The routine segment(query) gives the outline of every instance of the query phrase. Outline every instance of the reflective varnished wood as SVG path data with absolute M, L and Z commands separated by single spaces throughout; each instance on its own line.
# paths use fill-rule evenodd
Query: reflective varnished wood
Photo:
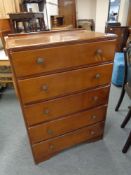
M 30 126 L 42 123 L 43 122 L 50 121 L 54 119 L 60 118 L 64 116 L 84 110 L 94 107 L 104 104 L 107 104 L 108 102 L 109 88 L 111 87 L 107 86 L 102 88 L 102 87 L 95 89 L 82 92 L 75 94 L 70 95 L 63 97 L 58 98 L 43 102 L 36 103 L 31 105 L 27 105 L 24 107 L 24 111 L 26 119 L 28 126 Z
M 82 128 L 64 135 L 51 139 L 50 139 L 46 141 L 41 142 L 32 146 L 32 150 L 34 154 L 35 161 L 38 163 L 48 159 L 53 155 L 54 155 L 63 150 L 73 146 L 80 143 L 87 141 L 96 140 L 102 138 L 103 134 L 104 126 L 104 122 L 100 122 L 95 125 L 90 125 L 92 126 Z M 88 149 L 87 151 L 89 151 Z
M 37 48 L 44 48 L 61 45 L 66 45 L 70 43 L 82 43 L 87 42 L 87 43 L 99 41 L 110 40 L 114 40 L 116 39 L 116 35 L 112 34 L 107 34 L 99 33 L 83 30 L 78 30 L 74 31 L 70 31 L 54 32 L 48 32 L 40 33 L 25 35 L 20 35 L 8 38 L 6 44 L 7 42 L 6 48 L 10 51 L 27 50 Z
M 92 108 L 94 109 L 88 110 L 74 114 L 68 116 L 57 120 L 51 121 L 47 123 L 42 124 L 29 128 L 29 136 L 30 134 L 32 144 L 37 143 L 41 141 L 61 135 L 75 130 L 83 127 L 91 125 L 104 120 L 105 119 L 106 111 L 106 107 L 104 106 L 105 107 L 101 106 L 103 107 Z
M 109 41 L 99 42 L 80 44 L 71 44 L 69 48 L 69 45 L 59 47 L 47 48 L 43 50 L 44 49 L 39 49 L 27 51 L 15 52 L 12 54 L 13 60 L 13 64 L 15 67 L 15 72 L 17 77 L 21 77 L 31 75 L 43 73 L 70 68 L 88 65 L 95 64 L 99 64 L 103 62 L 112 61 L 115 47 L 115 41 Z
M 36 163 L 47 160 L 49 158 L 62 150 L 83 142 L 88 141 L 88 142 L 97 140 L 102 138 L 104 130 L 104 124 L 106 116 L 112 71 L 112 64 L 115 51 L 116 35 L 109 35 L 81 30 L 75 30 L 73 31 L 49 32 L 30 34 L 25 34 L 9 37 L 7 40 L 7 48 L 17 88 L 19 98 L 27 130 L 34 159 Z
M 105 64 L 107 65 L 103 65 L 95 67 L 90 68 L 78 69 L 73 71 L 69 71 L 62 73 L 55 74 L 33 78 L 28 79 L 24 80 L 19 80 L 19 88 L 23 103 L 25 104 L 41 100 L 51 99 L 51 98 L 69 94 L 73 92 L 81 91 L 81 90 L 93 88 L 98 86 L 103 85 L 110 83 L 111 78 L 112 64 Z

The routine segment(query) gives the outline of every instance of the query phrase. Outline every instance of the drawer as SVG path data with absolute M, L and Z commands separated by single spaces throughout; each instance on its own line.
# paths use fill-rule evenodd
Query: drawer
M 34 125 L 39 123 L 55 119 L 67 115 L 84 110 L 89 108 L 108 103 L 109 88 L 111 87 L 107 86 L 103 88 L 98 88 L 94 90 L 87 91 L 80 93 L 67 96 L 60 98 L 55 99 L 44 102 L 38 103 L 32 105 L 28 105 L 24 107 L 24 110 L 25 116 L 28 126 Z
M 99 107 L 89 110 L 71 115 L 67 117 L 56 120 L 35 126 L 28 129 L 29 130 L 29 134 L 30 138 L 32 144 L 37 143 L 41 141 L 61 135 L 78 129 L 104 120 L 106 115 L 106 106 L 102 106 L 104 107 Z
M 112 70 L 112 64 L 105 64 L 107 65 L 103 65 L 89 68 L 80 69 L 71 71 L 68 71 L 63 73 L 51 74 L 53 75 L 44 76 L 33 78 L 23 80 L 19 80 L 18 83 L 19 88 L 22 99 L 25 104 L 36 101 L 40 100 L 44 100 L 56 97 L 63 95 L 70 94 L 70 93 L 80 91 L 80 90 L 93 88 L 101 85 L 108 84 L 109 84 L 111 80 Z
M 35 162 L 38 163 L 42 161 L 47 159 L 57 153 L 65 149 L 80 143 L 94 139 L 102 136 L 103 135 L 104 123 L 105 122 L 101 122 L 95 125 L 83 128 L 76 131 L 72 132 L 69 133 L 56 138 L 41 142 L 41 143 L 36 144 L 32 146 L 32 150 L 34 155 Z
M 114 57 L 115 41 L 113 40 L 111 41 L 97 42 L 85 44 L 78 44 L 65 46 L 49 48 L 32 50 L 17 52 L 12 53 L 12 59 L 13 67 L 15 67 L 15 73 L 17 77 L 19 77 L 36 74 L 63 69 L 72 67 L 85 65 L 99 63 L 106 61 L 112 61 Z

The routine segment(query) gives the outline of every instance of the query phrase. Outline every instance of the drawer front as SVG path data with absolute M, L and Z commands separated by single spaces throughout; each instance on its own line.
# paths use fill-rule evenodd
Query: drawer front
M 87 111 L 86 111 L 71 115 L 67 117 L 63 118 L 53 121 L 43 124 L 39 125 L 29 128 L 29 133 L 32 144 L 38 143 L 38 142 L 64 134 L 78 129 L 95 123 L 99 122 L 104 120 L 106 115 L 106 106 L 102 107 L 95 108 Z
M 80 93 L 67 96 L 60 98 L 55 99 L 40 103 L 38 103 L 31 105 L 27 105 L 24 109 L 25 116 L 28 126 L 30 126 L 43 122 L 55 119 L 55 118 L 59 118 L 63 116 L 67 115 L 84 110 L 89 108 L 108 103 L 108 98 L 110 86 L 107 86 L 103 88 L 98 88 L 94 90 L 87 91 Z
M 59 137 L 45 141 L 42 142 L 38 144 L 32 146 L 32 148 L 35 160 L 38 163 L 42 161 L 47 159 L 48 157 L 52 156 L 57 153 L 65 149 L 80 143 L 94 139 L 102 136 L 103 135 L 104 123 L 105 122 L 102 122 L 95 125 L 83 128 L 78 130 L 74 132 L 69 133 Z
M 78 66 L 89 64 L 100 63 L 105 61 L 109 61 L 113 60 L 114 57 L 115 41 L 106 41 L 104 42 L 99 42 L 84 44 L 71 45 L 58 47 L 41 49 L 36 50 L 16 52 L 12 53 L 12 61 L 15 68 L 15 72 L 17 77 L 19 77 L 36 74 L 56 70 L 68 68 Z
M 91 88 L 110 83 L 111 79 L 112 69 L 112 64 L 106 64 L 108 65 L 104 65 L 88 68 L 80 69 L 72 71 L 45 76 L 23 80 L 19 80 L 18 83 L 20 91 L 21 96 L 23 101 L 23 103 L 28 103 L 39 100 L 44 100 L 49 99 L 53 97 L 57 97 L 63 95 L 70 94 L 70 93 L 79 91 L 84 89 L 88 89 Z

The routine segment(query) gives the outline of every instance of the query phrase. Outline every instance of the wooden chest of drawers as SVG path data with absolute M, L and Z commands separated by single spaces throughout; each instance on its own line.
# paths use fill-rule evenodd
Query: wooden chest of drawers
M 69 31 L 44 33 L 16 36 L 12 37 L 7 40 L 7 48 L 16 84 L 20 102 L 27 130 L 34 159 L 36 163 L 46 160 L 62 150 L 86 141 L 93 141 L 102 138 L 103 134 L 106 115 L 112 70 L 112 64 L 114 56 L 116 41 L 115 35 L 109 35 L 81 30 L 74 31 Z

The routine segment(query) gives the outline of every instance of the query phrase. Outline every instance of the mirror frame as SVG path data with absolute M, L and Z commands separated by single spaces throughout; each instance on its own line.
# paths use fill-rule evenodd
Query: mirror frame
M 119 0 L 120 2 L 118 12 L 118 16 L 117 20 L 113 21 L 109 21 L 109 17 L 110 13 L 109 14 L 111 7 L 111 0 L 109 0 L 108 13 L 107 22 L 112 22 L 117 23 L 118 22 L 119 14 L 120 10 L 121 0 Z

